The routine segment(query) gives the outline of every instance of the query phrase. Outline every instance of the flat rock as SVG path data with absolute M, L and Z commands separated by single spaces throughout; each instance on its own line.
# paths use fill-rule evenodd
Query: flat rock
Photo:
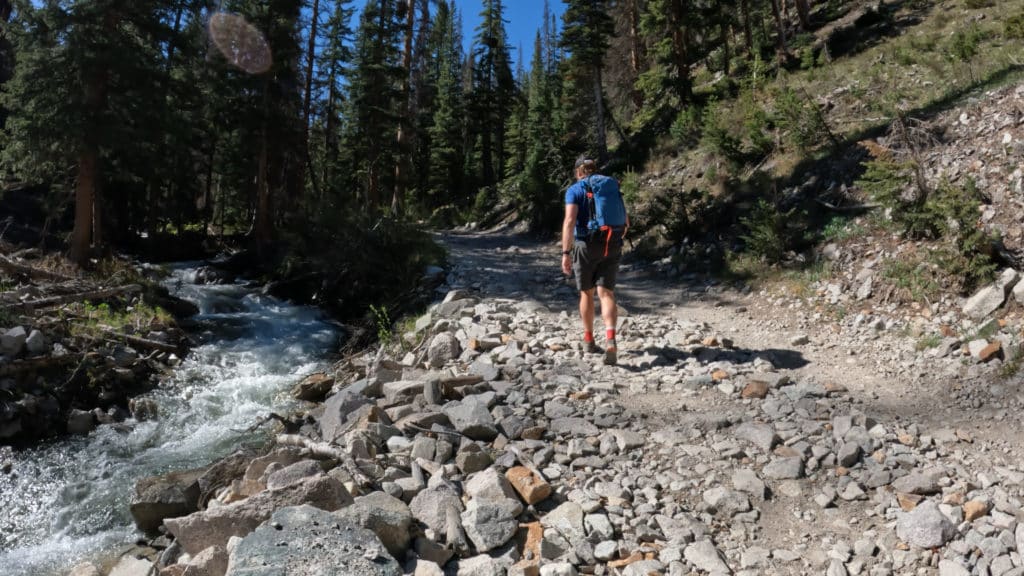
M 410 502 L 409 508 L 415 518 L 437 533 L 445 533 L 447 517 L 447 508 L 452 507 L 461 514 L 463 507 L 461 500 L 455 492 L 446 486 L 427 489 L 420 492 Z
M 476 401 L 465 401 L 457 403 L 450 403 L 443 408 L 444 413 L 456 430 L 474 440 L 492 441 L 497 437 L 498 431 L 492 416 L 486 405 Z
M 274 513 L 269 522 L 259 527 L 239 543 L 232 552 L 226 576 L 310 576 L 332 574 L 351 576 L 401 576 L 403 571 L 374 533 L 367 529 L 342 522 L 328 512 L 309 506 L 296 506 L 281 509 Z
M 702 571 L 714 574 L 732 574 L 731 570 L 725 562 L 721 553 L 710 540 L 703 540 L 693 543 L 687 546 L 684 552 L 684 558 Z
M 409 507 L 402 501 L 382 492 L 372 492 L 372 493 L 356 498 L 353 504 L 333 514 L 347 522 L 370 530 L 376 535 L 391 554 L 397 558 L 403 558 L 410 542 L 413 517 Z
M 198 511 L 200 492 L 198 481 L 207 468 L 175 472 L 163 475 L 144 478 L 138 481 L 129 507 L 133 518 L 139 529 L 145 532 L 153 532 L 163 524 L 164 519 L 184 516 Z
M 518 527 L 518 523 L 514 513 L 522 508 L 518 501 L 508 501 L 475 499 L 470 501 L 461 517 L 464 529 L 478 551 L 486 552 L 504 545 L 514 536 Z
M 593 423 L 583 418 L 573 417 L 553 418 L 549 425 L 549 430 L 555 434 L 566 435 L 577 437 L 596 436 L 600 433 L 599 429 Z
M 909 512 L 902 513 L 899 517 L 897 524 L 897 536 L 903 541 L 920 548 L 936 548 L 942 546 L 954 537 L 956 533 L 956 528 L 952 523 L 938 508 L 934 502 L 926 500 Z

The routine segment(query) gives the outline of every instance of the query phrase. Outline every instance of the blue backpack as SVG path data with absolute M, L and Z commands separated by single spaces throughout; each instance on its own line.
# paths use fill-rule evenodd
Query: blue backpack
M 600 175 L 592 175 L 582 180 L 588 201 L 590 213 L 590 219 L 588 223 L 588 230 L 592 232 L 607 226 L 615 228 L 624 227 L 626 223 L 626 213 L 623 199 L 617 181 L 611 177 Z
M 614 235 L 623 235 L 626 220 L 626 213 L 623 199 L 617 181 L 610 177 L 602 175 L 592 175 L 582 180 L 589 206 L 588 237 L 593 238 L 599 238 L 605 241 L 605 256 L 607 256 L 608 247 Z

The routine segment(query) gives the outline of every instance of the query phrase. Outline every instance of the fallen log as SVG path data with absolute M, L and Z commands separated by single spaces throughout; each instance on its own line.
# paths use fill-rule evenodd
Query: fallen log
M 104 333 L 108 340 L 120 343 L 121 342 L 127 343 L 133 347 L 177 354 L 182 356 L 187 351 L 183 346 L 161 342 L 107 330 Z
M 79 362 L 84 356 L 84 354 L 68 354 L 60 356 L 47 356 L 18 360 L 6 364 L 0 365 L 0 377 L 5 377 L 19 375 L 23 373 L 44 369 L 59 367 Z
M 54 306 L 72 302 L 77 302 L 89 300 L 98 300 L 124 294 L 142 293 L 142 286 L 135 284 L 130 284 L 122 286 L 50 297 L 29 301 L 20 302 L 15 304 L 4 304 L 8 307 L 20 306 L 30 308 L 38 308 Z
M 49 280 L 64 281 L 69 281 L 73 278 L 61 274 L 40 269 L 19 263 L 3 255 L 0 255 L 0 268 L 14 273 L 28 276 L 32 278 L 40 278 Z

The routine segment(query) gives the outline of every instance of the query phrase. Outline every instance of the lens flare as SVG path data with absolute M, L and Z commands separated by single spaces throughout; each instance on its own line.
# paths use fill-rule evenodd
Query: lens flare
M 250 74 L 260 74 L 269 70 L 273 62 L 270 48 L 263 34 L 254 26 L 239 15 L 224 13 L 214 13 L 209 20 L 209 32 L 214 44 L 225 58 L 236 67 Z

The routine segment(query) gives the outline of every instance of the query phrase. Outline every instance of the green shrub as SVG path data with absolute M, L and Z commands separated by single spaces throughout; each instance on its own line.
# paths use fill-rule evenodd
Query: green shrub
M 623 198 L 627 206 L 636 205 L 639 196 L 640 186 L 640 178 L 637 172 L 629 168 L 622 176 L 620 182 L 620 187 Z
M 744 118 L 743 123 L 744 134 L 749 144 L 751 154 L 758 156 L 762 156 L 770 151 L 774 147 L 773 132 L 770 116 L 760 103 L 753 90 L 749 90 L 740 95 L 739 106 Z
M 787 251 L 791 248 L 796 236 L 790 226 L 798 214 L 795 208 L 785 211 L 781 211 L 771 202 L 761 199 L 753 208 L 750 215 L 740 219 L 741 226 L 747 231 L 739 237 L 745 242 L 747 251 L 770 263 L 775 263 L 783 260 Z
M 723 109 L 717 101 L 711 101 L 704 111 L 703 118 L 701 144 L 705 149 L 722 157 L 734 164 L 738 163 L 742 158 L 742 148 L 739 139 L 730 132 L 728 124 L 723 116 Z
M 682 147 L 693 147 L 700 141 L 701 115 L 699 108 L 695 106 L 687 106 L 678 113 L 670 128 L 670 133 L 676 143 Z
M 1015 15 L 1007 19 L 1004 26 L 1004 36 L 1008 39 L 1024 39 L 1024 13 Z
M 808 98 L 803 98 L 790 88 L 785 88 L 778 93 L 775 103 L 777 117 L 776 122 L 786 135 L 788 140 L 803 153 L 807 152 L 829 141 L 834 141 L 834 136 L 828 126 L 821 108 L 814 102 Z

